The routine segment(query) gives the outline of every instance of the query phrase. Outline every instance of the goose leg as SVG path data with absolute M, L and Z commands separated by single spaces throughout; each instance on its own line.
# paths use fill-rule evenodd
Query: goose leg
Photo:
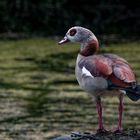
M 124 107 L 123 102 L 123 96 L 120 96 L 119 99 L 119 103 L 118 110 L 119 112 L 118 125 L 117 129 L 113 132 L 117 133 L 121 133 L 122 131 L 122 120 Z
M 96 108 L 98 115 L 98 126 L 99 124 L 98 128 L 99 127 L 97 131 L 98 133 L 102 133 L 103 131 L 103 133 L 106 132 L 107 132 L 104 128 L 103 124 L 102 113 L 102 109 L 101 100 L 99 96 L 96 100 Z

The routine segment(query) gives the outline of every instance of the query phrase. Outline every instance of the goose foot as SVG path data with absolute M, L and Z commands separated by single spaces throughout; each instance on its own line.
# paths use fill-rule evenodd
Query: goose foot
M 109 131 L 104 128 L 99 128 L 101 129 L 97 129 L 97 134 L 109 134 L 111 132 Z

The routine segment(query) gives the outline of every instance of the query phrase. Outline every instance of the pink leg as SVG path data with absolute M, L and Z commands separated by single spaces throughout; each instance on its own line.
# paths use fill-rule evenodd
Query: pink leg
M 122 130 L 122 123 L 123 109 L 124 109 L 123 104 L 123 96 L 120 96 L 119 101 L 120 101 L 119 104 L 118 109 L 119 113 L 118 124 L 117 130 L 116 128 L 115 132 L 121 132 Z
M 103 125 L 102 115 L 102 111 L 101 100 L 99 98 L 98 101 L 96 103 L 96 108 L 98 115 L 98 121 L 99 129 L 103 129 L 104 128 Z
M 119 111 L 119 115 L 118 126 L 118 130 L 122 130 L 122 123 L 123 109 L 124 109 L 123 104 L 123 97 L 121 95 L 120 100 L 118 109 Z
M 96 108 L 98 115 L 98 123 L 99 127 L 97 131 L 97 132 L 101 133 L 100 132 L 102 133 L 103 132 L 108 132 L 104 129 L 102 117 L 102 111 L 101 100 L 99 97 L 96 101 Z

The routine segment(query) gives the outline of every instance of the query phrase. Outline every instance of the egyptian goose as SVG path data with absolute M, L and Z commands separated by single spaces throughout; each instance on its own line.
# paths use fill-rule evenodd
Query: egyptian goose
M 79 53 L 77 57 L 75 72 L 77 80 L 80 86 L 88 93 L 94 97 L 96 104 L 96 108 L 98 115 L 98 123 L 99 127 L 97 131 L 100 132 L 107 132 L 107 131 L 104 127 L 102 117 L 102 115 L 101 96 L 106 95 L 117 95 L 119 98 L 119 103 L 118 112 L 119 110 L 118 126 L 116 130 L 115 128 L 115 132 L 121 132 L 122 130 L 122 125 L 123 103 L 123 95 L 126 94 L 131 100 L 136 101 L 140 98 L 140 85 L 137 85 L 136 79 L 134 74 L 130 66 L 126 60 L 114 54 L 97 54 L 97 52 L 99 48 L 99 44 L 97 39 L 95 35 L 89 30 L 85 28 L 79 26 L 75 26 L 75 27 L 70 28 L 67 32 L 64 38 L 59 43 L 60 45 L 67 42 L 71 41 L 72 42 L 79 42 L 81 45 Z M 114 90 L 114 92 L 111 91 Z

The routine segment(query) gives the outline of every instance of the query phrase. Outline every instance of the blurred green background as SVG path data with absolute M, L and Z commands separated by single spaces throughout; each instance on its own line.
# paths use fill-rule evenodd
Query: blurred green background
M 74 71 L 76 58 L 79 48 L 79 44 L 74 44 L 70 43 L 60 47 L 57 43 L 59 40 L 71 26 L 78 25 L 86 27 L 92 30 L 99 39 L 100 45 L 100 53 L 108 53 L 108 52 L 117 54 L 128 60 L 136 74 L 138 82 L 140 81 L 140 42 L 139 38 L 140 32 L 139 26 L 140 22 L 140 6 L 138 0 L 132 2 L 119 0 L 115 1 L 110 0 L 108 1 L 101 0 L 92 2 L 88 0 L 75 1 L 71 0 L 63 0 L 59 1 L 51 0 L 1 0 L 0 3 L 0 82 L 0 139 L 5 140 L 45 140 L 63 134 L 68 134 L 72 131 L 95 131 L 97 127 L 97 116 L 95 108 L 95 105 L 92 100 L 79 86 L 75 78 Z M 134 103 L 125 96 L 125 108 L 123 125 L 126 129 L 131 128 L 140 129 L 140 101 Z M 115 127 L 117 123 L 118 111 L 117 113 L 118 100 L 115 98 L 107 98 L 109 97 L 103 99 L 105 125 L 110 129 Z

